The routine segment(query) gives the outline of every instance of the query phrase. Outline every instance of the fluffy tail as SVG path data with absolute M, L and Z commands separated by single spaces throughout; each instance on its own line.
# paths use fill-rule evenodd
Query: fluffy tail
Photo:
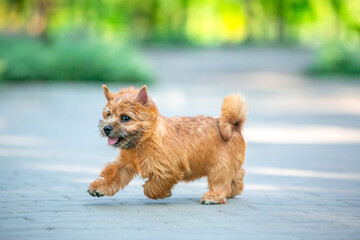
M 223 103 L 221 110 L 220 121 L 220 130 L 222 137 L 226 140 L 230 139 L 231 136 L 234 131 L 241 131 L 244 122 L 245 122 L 247 115 L 247 106 L 245 98 L 239 94 L 235 95 L 236 94 L 232 94 L 224 98 Z

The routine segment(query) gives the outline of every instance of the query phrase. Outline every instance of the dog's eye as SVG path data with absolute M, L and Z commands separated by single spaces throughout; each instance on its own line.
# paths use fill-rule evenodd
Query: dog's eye
M 127 122 L 131 120 L 131 118 L 129 116 L 125 115 L 121 115 L 121 119 L 123 122 Z
M 107 117 L 110 117 L 111 115 L 110 111 L 109 113 L 106 114 Z

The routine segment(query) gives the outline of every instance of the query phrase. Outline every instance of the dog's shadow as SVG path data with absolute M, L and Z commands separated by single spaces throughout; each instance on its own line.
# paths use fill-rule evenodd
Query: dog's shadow
M 100 211 L 123 211 L 121 210 L 130 211 L 133 207 L 137 210 L 154 210 L 177 208 L 184 206 L 188 208 L 197 208 L 205 205 L 200 204 L 200 198 L 195 196 L 183 197 L 173 197 L 165 199 L 156 200 L 148 199 L 144 196 L 140 196 L 136 198 L 117 198 L 113 199 L 109 198 L 96 199 L 94 202 L 94 199 L 89 199 L 89 201 L 82 206 L 95 210 Z M 244 199 L 236 198 L 232 198 L 227 200 L 227 204 L 237 204 L 241 203 Z M 206 205 L 209 206 L 223 206 L 215 204 L 216 205 Z

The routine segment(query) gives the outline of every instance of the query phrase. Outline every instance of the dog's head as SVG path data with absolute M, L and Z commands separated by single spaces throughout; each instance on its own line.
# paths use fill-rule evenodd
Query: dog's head
M 146 86 L 144 86 L 139 90 L 132 88 L 123 89 L 117 93 L 111 93 L 105 85 L 103 85 L 105 96 L 108 102 L 103 111 L 103 120 L 100 120 L 99 128 L 103 136 L 108 138 L 108 144 L 114 147 L 125 149 L 129 149 L 135 147 L 150 136 L 156 125 L 156 121 L 158 116 L 158 111 L 155 105 L 148 96 Z

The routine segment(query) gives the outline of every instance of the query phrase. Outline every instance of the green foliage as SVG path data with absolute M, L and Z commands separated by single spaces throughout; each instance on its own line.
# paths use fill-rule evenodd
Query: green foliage
M 247 42 L 297 42 L 313 46 L 324 41 L 337 38 L 341 41 L 359 42 L 360 16 L 360 0 L 354 0 L 146 0 L 86 0 L 7 0 L 0 2 L 0 31 L 19 32 L 25 32 L 34 35 L 54 35 L 79 28 L 85 28 L 95 35 L 125 39 L 138 43 L 153 44 L 192 44 L 211 45 L 215 46 Z
M 341 75 L 356 75 L 360 74 L 360 49 L 351 50 L 343 45 L 339 43 L 331 43 L 323 46 L 319 51 L 316 57 L 315 62 L 311 64 L 311 65 L 307 70 L 308 73 L 316 75 L 343 74 Z
M 73 37 L 67 37 L 59 38 L 53 41 L 43 41 L 38 38 L 32 38 L 21 36 L 0 36 L 0 79 L 7 81 L 27 81 L 31 80 L 50 81 L 69 81 L 73 80 L 82 81 L 126 82 L 150 82 L 152 78 L 144 68 L 133 52 L 128 49 L 122 48 L 113 44 L 104 44 L 99 41 Z
M 38 37 L 33 38 L 20 37 L 9 39 L 0 36 L 0 79 L 15 80 L 19 81 L 32 79 L 53 80 L 148 81 L 150 78 L 131 51 L 112 44 L 106 45 L 95 39 L 105 39 L 109 41 L 121 41 L 154 46 L 174 45 L 193 46 L 221 46 L 241 44 L 301 44 L 313 47 L 318 47 L 329 41 L 336 41 L 340 44 L 327 45 L 322 48 L 313 67 L 309 68 L 310 73 L 336 73 L 359 74 L 358 51 L 352 51 L 342 46 L 347 45 L 360 46 L 360 0 L 170 0 L 131 0 L 78 0 L 0 0 L 0 32 L 7 34 L 22 34 Z M 87 40 L 76 38 L 58 38 L 65 34 L 72 33 L 78 29 L 87 33 Z M 41 41 L 38 39 L 53 39 L 58 39 L 53 41 Z

